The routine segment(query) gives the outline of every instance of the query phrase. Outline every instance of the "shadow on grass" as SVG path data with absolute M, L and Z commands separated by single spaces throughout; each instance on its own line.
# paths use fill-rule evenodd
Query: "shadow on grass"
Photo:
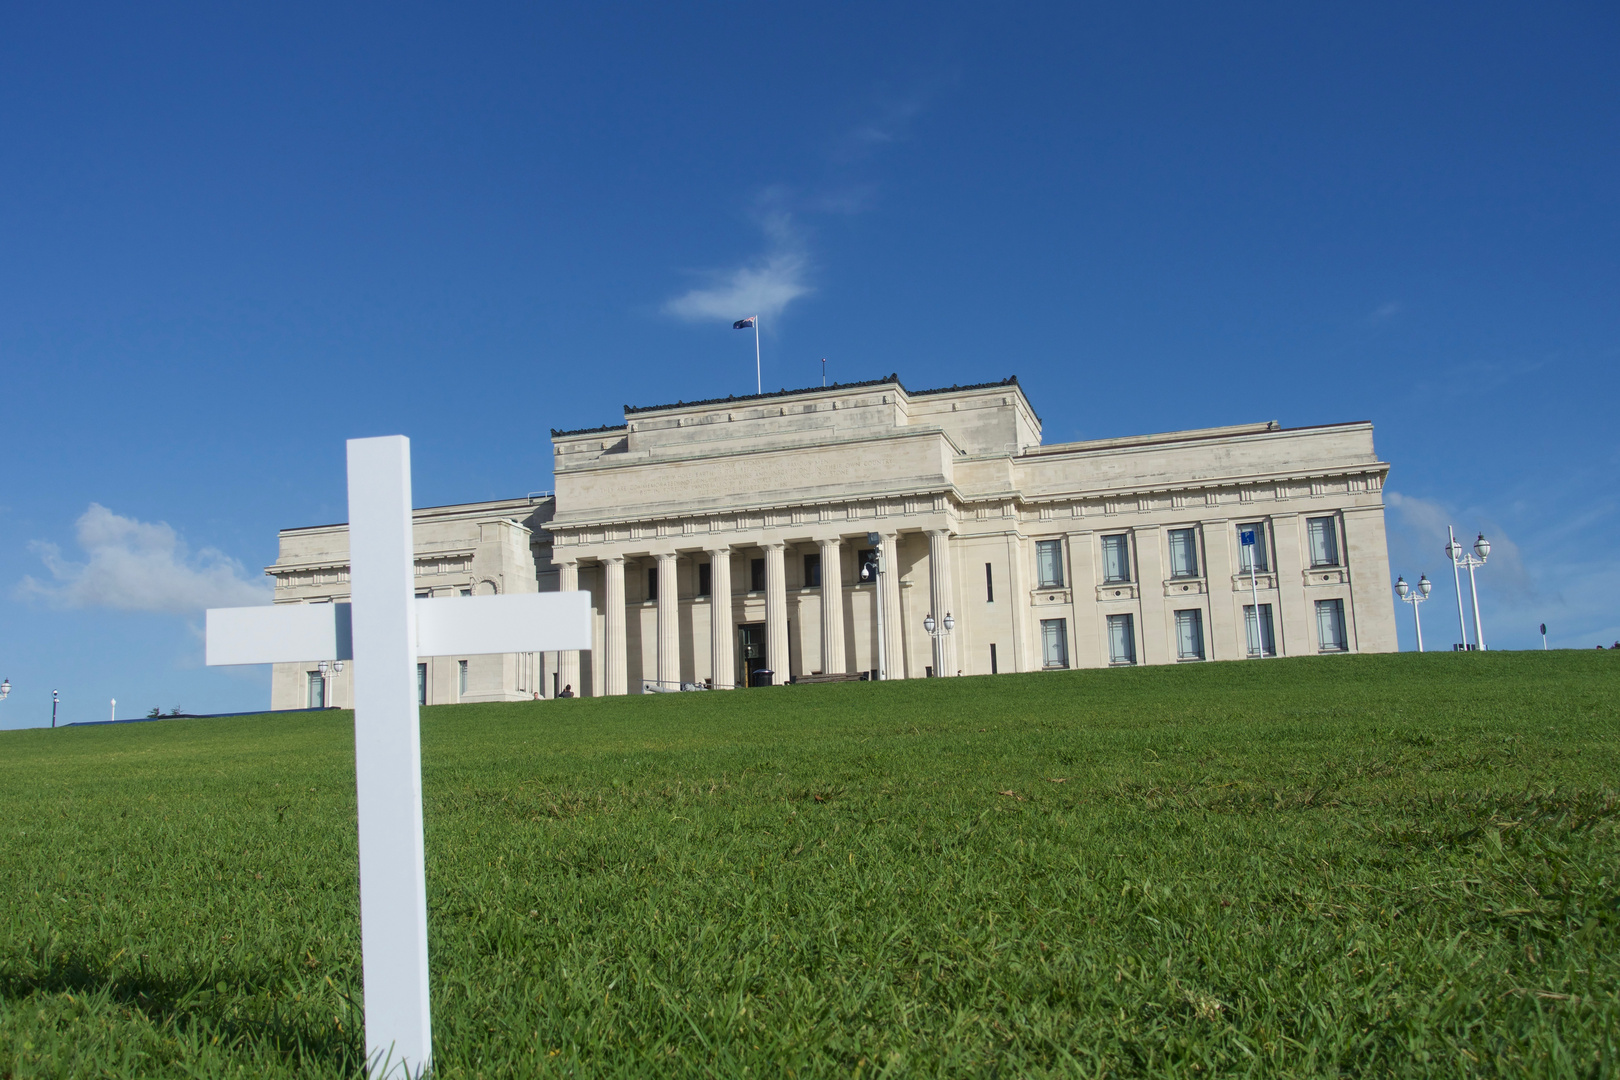
M 91 962 L 69 951 L 49 954 L 37 949 L 24 963 L 28 971 L 0 969 L 0 1000 L 18 1004 L 66 997 L 80 1015 L 91 1016 L 112 1012 L 146 1019 L 157 1033 L 192 1036 L 188 1041 L 210 1043 L 230 1052 L 280 1059 L 293 1072 L 361 1076 L 365 1072 L 360 1004 L 338 990 L 342 1027 L 335 1023 L 328 1007 L 317 1013 L 309 996 L 274 974 L 194 969 L 175 975 L 150 971 L 144 957 L 137 957 L 138 971 L 115 971 L 105 962 Z

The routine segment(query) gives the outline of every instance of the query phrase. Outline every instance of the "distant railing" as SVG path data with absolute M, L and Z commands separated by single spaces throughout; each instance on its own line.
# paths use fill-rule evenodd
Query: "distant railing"
M 555 494 L 554 490 L 549 490 L 533 491 L 528 493 L 526 497 L 529 502 L 535 502 L 547 498 L 553 498 Z

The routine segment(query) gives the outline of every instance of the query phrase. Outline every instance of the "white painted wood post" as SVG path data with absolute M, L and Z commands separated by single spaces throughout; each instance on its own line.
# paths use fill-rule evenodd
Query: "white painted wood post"
M 409 440 L 402 436 L 350 440 L 347 446 L 359 861 L 366 1051 L 372 1076 L 390 1075 L 401 1066 L 407 1076 L 415 1077 L 431 1068 L 432 1055 L 418 702 L 416 692 L 416 641 Z
M 370 1078 L 420 1077 L 431 1069 L 432 1057 L 419 724 L 416 673 L 417 656 L 476 655 L 589 649 L 591 645 L 590 595 L 577 591 L 432 600 L 415 597 L 409 441 L 401 435 L 348 441 L 350 603 L 277 605 L 207 611 L 206 660 L 208 666 L 353 660 L 362 955 L 366 1048 Z

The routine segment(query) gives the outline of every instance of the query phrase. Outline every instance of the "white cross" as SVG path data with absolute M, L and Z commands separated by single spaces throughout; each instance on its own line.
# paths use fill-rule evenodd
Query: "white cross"
M 402 436 L 349 440 L 347 444 L 351 604 L 306 604 L 208 610 L 206 637 L 208 666 L 353 659 L 362 954 L 366 1048 L 369 1075 L 419 1077 L 431 1069 L 431 1034 L 416 663 L 418 657 L 590 649 L 590 597 L 581 591 L 438 599 L 415 598 L 409 439 Z

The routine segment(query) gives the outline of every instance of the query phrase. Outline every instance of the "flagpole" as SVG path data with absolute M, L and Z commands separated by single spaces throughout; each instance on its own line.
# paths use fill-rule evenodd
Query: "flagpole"
M 760 359 L 759 319 L 756 315 L 752 321 L 754 326 L 756 339 L 756 394 L 762 394 L 762 387 Z

